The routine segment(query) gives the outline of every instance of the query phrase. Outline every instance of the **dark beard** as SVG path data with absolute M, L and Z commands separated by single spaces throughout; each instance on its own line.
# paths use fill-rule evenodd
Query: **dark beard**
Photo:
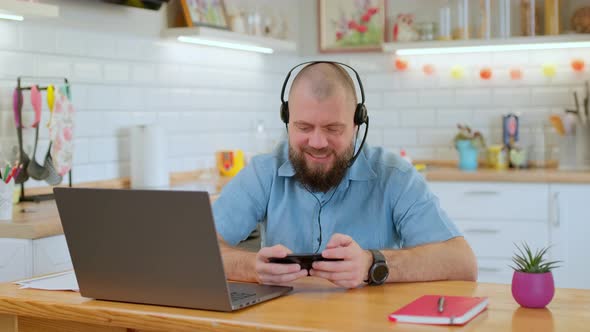
M 354 146 L 352 145 L 342 154 L 336 156 L 333 167 L 327 170 L 319 169 L 312 169 L 307 166 L 304 155 L 296 151 L 289 145 L 289 158 L 294 169 L 295 173 L 295 179 L 299 181 L 303 186 L 314 192 L 326 192 L 340 183 L 347 171 L 349 162 L 354 152 Z

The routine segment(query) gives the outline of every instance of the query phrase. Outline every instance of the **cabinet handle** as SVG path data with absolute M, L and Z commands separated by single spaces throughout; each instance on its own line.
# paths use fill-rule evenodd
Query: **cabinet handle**
M 498 195 L 499 193 L 495 191 L 487 191 L 481 190 L 483 191 L 471 191 L 465 192 L 465 195 L 480 196 L 485 196 Z
M 560 209 L 559 192 L 555 192 L 552 196 L 551 212 L 551 222 L 555 227 L 559 227 L 560 225 Z
M 501 270 L 500 268 L 484 267 L 479 267 L 478 270 L 482 272 L 501 272 Z
M 491 234 L 495 234 L 500 232 L 499 230 L 495 229 L 486 229 L 480 228 L 482 229 L 467 229 L 463 231 L 466 233 L 476 233 Z

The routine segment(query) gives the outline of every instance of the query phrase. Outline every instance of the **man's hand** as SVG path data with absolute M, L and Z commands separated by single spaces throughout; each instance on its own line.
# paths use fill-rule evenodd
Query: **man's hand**
M 283 258 L 292 251 L 282 245 L 274 245 L 276 246 L 260 248 L 256 256 L 255 269 L 258 282 L 264 284 L 274 284 L 276 285 L 288 283 L 300 278 L 308 275 L 307 270 L 302 270 L 299 264 L 287 264 L 269 263 L 268 259 L 272 257 Z
M 369 269 L 372 264 L 373 260 L 372 256 L 370 252 L 361 248 L 350 236 L 342 234 L 334 234 L 326 246 L 326 249 L 322 252 L 322 256 L 326 258 L 339 258 L 343 261 L 319 261 L 313 263 L 313 267 L 310 271 L 310 275 L 324 278 L 341 287 L 350 288 L 354 288 L 364 283 L 367 278 Z

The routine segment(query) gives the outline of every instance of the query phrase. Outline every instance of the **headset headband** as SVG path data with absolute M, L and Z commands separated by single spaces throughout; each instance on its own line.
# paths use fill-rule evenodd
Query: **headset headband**
M 345 67 L 349 69 L 354 73 L 359 86 L 359 88 L 361 95 L 361 100 L 360 104 L 365 104 L 365 96 L 363 86 L 361 81 L 360 76 L 356 70 L 350 66 L 346 64 L 340 62 L 330 61 L 307 61 L 309 62 L 304 62 L 297 65 L 290 70 L 287 75 L 283 84 L 281 92 L 281 102 L 283 103 L 287 102 L 284 99 L 284 95 L 288 82 L 292 72 L 297 68 L 303 65 L 310 64 L 326 63 L 331 64 L 336 64 Z

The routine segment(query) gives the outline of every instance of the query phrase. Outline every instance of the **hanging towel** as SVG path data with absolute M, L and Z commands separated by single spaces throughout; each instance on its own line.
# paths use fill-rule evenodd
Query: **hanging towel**
M 51 122 L 49 125 L 49 132 L 51 143 L 50 153 L 55 167 L 59 175 L 64 176 L 72 167 L 74 145 L 73 144 L 73 138 L 74 116 L 75 112 L 71 100 L 69 86 L 65 85 L 55 90 L 55 102 Z

